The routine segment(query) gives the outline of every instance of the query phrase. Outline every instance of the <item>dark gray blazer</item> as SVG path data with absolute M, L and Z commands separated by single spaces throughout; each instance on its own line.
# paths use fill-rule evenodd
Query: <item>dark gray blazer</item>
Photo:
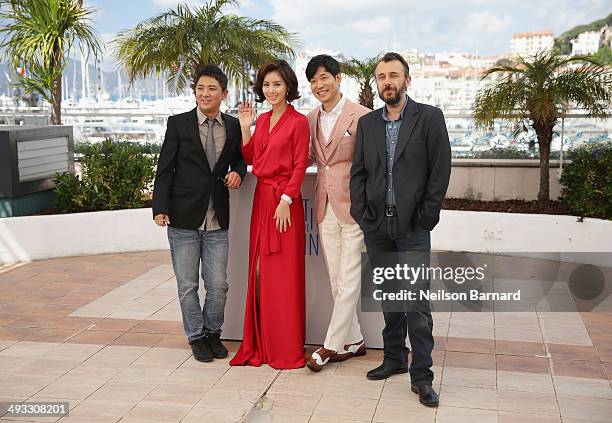
M 438 223 L 440 210 L 449 183 L 451 168 L 451 150 L 443 113 L 439 108 L 416 102 L 408 97 L 396 147 L 394 162 L 392 171 L 399 227 L 399 232 L 405 232 L 416 225 L 431 231 Z M 355 148 L 350 180 L 351 214 L 364 231 L 373 231 L 379 228 L 385 217 L 386 152 L 385 143 L 385 122 L 382 117 L 382 109 L 377 109 L 361 117 L 357 125 Z

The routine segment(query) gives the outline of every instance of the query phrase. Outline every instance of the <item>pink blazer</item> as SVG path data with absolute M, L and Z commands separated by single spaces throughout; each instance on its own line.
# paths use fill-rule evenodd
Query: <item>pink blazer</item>
M 309 166 L 317 162 L 317 176 L 314 199 L 314 208 L 317 224 L 321 223 L 324 217 L 326 201 L 329 201 L 333 211 L 338 220 L 344 223 L 356 223 L 350 214 L 350 200 L 349 185 L 357 124 L 360 117 L 372 111 L 371 110 L 347 99 L 340 115 L 331 133 L 329 142 L 326 147 L 324 140 L 319 140 L 318 120 L 321 110 L 321 106 L 317 107 L 308 114 L 311 143 L 310 141 Z

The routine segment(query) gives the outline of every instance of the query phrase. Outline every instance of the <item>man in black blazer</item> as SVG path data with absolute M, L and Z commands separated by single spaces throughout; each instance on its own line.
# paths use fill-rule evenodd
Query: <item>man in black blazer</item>
M 373 265 L 380 263 L 380 256 L 404 257 L 408 256 L 421 257 L 423 265 L 429 266 L 430 232 L 438 223 L 441 206 L 449 183 L 451 164 L 451 150 L 443 114 L 440 109 L 413 101 L 405 93 L 410 83 L 409 68 L 402 56 L 396 53 L 386 53 L 377 65 L 375 75 L 379 95 L 386 105 L 364 116 L 359 120 L 350 182 L 351 214 L 361 226 L 369 258 Z M 382 365 L 368 372 L 367 377 L 374 380 L 385 379 L 393 374 L 408 372 L 408 353 L 404 341 L 408 333 L 412 349 L 412 362 L 410 366 L 411 387 L 424 405 L 437 406 L 439 397 L 432 387 L 433 378 L 431 353 L 434 343 L 432 332 L 433 324 L 428 301 L 419 301 L 417 296 L 417 300 L 398 308 L 389 301 L 382 301 L 385 324 L 383 332 L 384 348 L 384 360 Z M 423 278 L 416 286 L 420 289 L 429 289 L 429 279 Z
M 164 141 L 159 157 L 153 195 L 153 214 L 156 225 L 168 227 L 168 235 L 174 271 L 176 277 L 184 329 L 195 358 L 200 361 L 210 361 L 214 358 L 226 358 L 228 353 L 220 340 L 228 285 L 226 280 L 229 246 L 228 232 L 229 220 L 229 189 L 237 189 L 248 170 L 241 151 L 242 137 L 238 119 L 220 112 L 220 105 L 227 95 L 227 77 L 217 66 L 207 65 L 197 69 L 192 84 L 197 107 L 188 112 L 169 117 Z M 206 291 L 205 302 L 201 307 L 198 295 L 200 265 Z

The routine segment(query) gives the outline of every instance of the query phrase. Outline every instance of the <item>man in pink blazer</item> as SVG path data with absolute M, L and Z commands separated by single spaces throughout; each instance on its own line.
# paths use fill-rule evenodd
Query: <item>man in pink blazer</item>
M 349 184 L 357 124 L 360 117 L 372 111 L 347 99 L 340 92 L 341 76 L 339 62 L 329 55 L 317 55 L 310 60 L 306 69 L 306 75 L 311 84 L 311 91 L 322 104 L 308 115 L 311 138 L 309 164 L 317 163 L 318 169 L 314 200 L 315 212 L 329 273 L 334 306 L 324 345 L 306 358 L 307 366 L 313 371 L 318 372 L 329 362 L 343 361 L 367 353 L 356 312 L 361 286 L 361 253 L 364 249 L 363 232 L 350 214 L 350 203 Z

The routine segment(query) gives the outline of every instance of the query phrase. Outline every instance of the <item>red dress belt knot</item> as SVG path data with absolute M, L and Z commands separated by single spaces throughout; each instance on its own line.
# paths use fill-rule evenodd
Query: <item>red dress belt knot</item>
M 257 183 L 271 188 L 262 190 L 262 194 L 264 198 L 265 209 L 263 213 L 263 220 L 260 234 L 261 246 L 261 252 L 265 255 L 276 253 L 281 251 L 281 232 L 276 228 L 276 224 L 273 218 L 281 196 L 286 185 L 290 177 L 285 178 L 281 177 L 273 178 L 262 178 L 258 177 Z

